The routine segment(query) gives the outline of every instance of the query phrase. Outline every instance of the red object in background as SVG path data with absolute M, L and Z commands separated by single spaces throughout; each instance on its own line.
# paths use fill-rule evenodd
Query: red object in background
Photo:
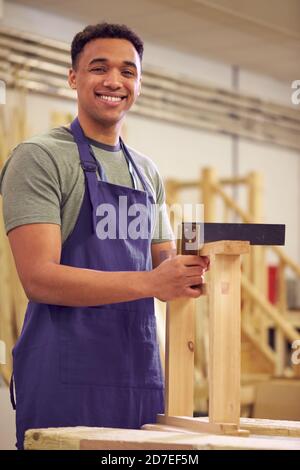
M 268 266 L 268 297 L 269 301 L 273 304 L 276 304 L 277 300 L 277 287 L 278 271 L 278 267 L 279 266 L 276 265 L 272 266 Z

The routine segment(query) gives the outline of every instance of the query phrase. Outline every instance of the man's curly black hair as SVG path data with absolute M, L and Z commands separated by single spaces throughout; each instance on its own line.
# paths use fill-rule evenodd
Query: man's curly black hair
M 77 33 L 73 39 L 71 46 L 71 51 L 72 65 L 73 69 L 76 69 L 77 63 L 77 59 L 86 44 L 95 39 L 102 38 L 112 38 L 123 39 L 127 40 L 132 43 L 136 50 L 140 58 L 141 62 L 143 57 L 144 46 L 143 42 L 140 37 L 129 28 L 125 25 L 117 24 L 112 24 L 104 22 L 94 25 L 89 25 L 85 27 L 83 31 Z

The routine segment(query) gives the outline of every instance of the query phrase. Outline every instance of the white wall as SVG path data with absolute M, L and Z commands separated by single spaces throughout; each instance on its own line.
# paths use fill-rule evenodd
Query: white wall
M 259 97 L 265 100 L 288 106 L 292 106 L 291 99 L 291 83 L 284 83 L 270 77 L 259 75 L 245 70 L 240 71 L 239 84 L 239 88 L 240 92 Z
M 76 115 L 77 109 L 77 103 L 71 100 L 63 99 L 42 95 L 31 94 L 27 94 L 25 99 L 27 114 L 26 124 L 27 128 L 27 133 L 32 136 L 42 132 L 45 132 L 51 128 L 52 121 L 51 119 L 52 113 L 60 113 Z M 16 110 L 21 106 L 23 106 L 23 101 L 20 105 L 20 94 L 12 90 L 8 90 L 6 100 L 11 113 Z
M 58 40 L 69 42 L 72 38 L 75 32 L 81 28 L 82 24 L 78 22 L 51 14 L 45 14 L 35 9 L 16 4 L 5 0 L 4 3 L 4 16 L 0 23 L 11 27 L 35 34 Z
M 128 144 L 144 153 L 150 155 L 158 166 L 161 173 L 164 178 L 168 177 L 186 179 L 193 179 L 200 174 L 200 167 L 207 165 L 217 166 L 220 174 L 229 176 L 231 172 L 231 138 L 223 135 L 213 135 L 208 132 L 179 127 L 168 123 L 144 118 L 132 115 L 127 121 L 126 133 Z
M 126 132 L 128 143 L 142 152 L 151 156 L 158 166 L 163 176 L 186 179 L 195 178 L 199 173 L 202 166 L 215 166 L 221 176 L 229 176 L 232 172 L 232 143 L 230 137 L 180 127 L 166 123 L 139 117 L 133 115 L 128 117 Z M 265 220 L 270 223 L 287 223 L 287 241 L 286 250 L 296 261 L 300 262 L 299 235 L 300 235 L 299 200 L 300 153 L 269 145 L 264 145 L 244 140 L 239 140 L 239 166 L 241 174 L 255 170 L 263 172 L 265 179 Z M 229 89 L 232 83 L 232 69 L 227 65 L 181 53 L 175 50 L 145 43 L 145 63 L 168 73 L 183 75 L 195 80 Z M 75 33 L 81 29 L 84 25 L 66 18 L 61 18 L 9 3 L 5 3 L 4 16 L 0 23 L 16 28 L 59 40 L 70 42 Z M 290 84 L 285 84 L 271 78 L 262 76 L 245 71 L 240 71 L 239 82 L 240 91 L 282 104 L 290 105 Z M 76 112 L 76 105 L 66 100 L 55 99 L 34 95 L 28 97 L 29 125 L 32 134 L 46 130 L 49 126 L 49 116 L 52 111 Z M 0 446 L 7 445 L 14 448 L 14 437 L 12 433 L 14 415 L 9 409 L 6 389 L 0 387 Z
M 300 178 L 300 155 L 278 147 L 265 145 L 259 145 L 253 142 L 240 142 L 240 170 L 242 174 L 251 171 L 255 168 L 262 172 L 264 176 L 264 221 L 268 223 L 281 223 L 286 224 L 286 245 L 285 250 L 287 254 L 299 262 L 300 258 L 299 232 L 300 222 L 299 216 L 300 188 L 299 184 Z

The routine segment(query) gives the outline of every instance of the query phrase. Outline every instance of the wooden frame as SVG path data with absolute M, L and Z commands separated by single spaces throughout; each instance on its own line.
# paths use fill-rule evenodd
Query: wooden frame
M 194 352 L 195 318 L 195 299 L 181 299 L 170 302 L 168 307 L 166 331 L 166 402 L 165 415 L 157 415 L 157 425 L 144 425 L 142 429 L 161 430 L 183 430 L 193 432 L 243 436 L 249 436 L 251 431 L 255 434 L 300 437 L 299 426 L 288 425 L 288 422 L 250 419 L 240 421 L 240 362 L 241 328 L 240 321 L 241 301 L 240 297 L 241 287 L 241 255 L 249 253 L 249 241 L 218 241 L 205 244 L 198 254 L 205 256 L 210 256 L 210 278 L 208 287 L 209 309 L 209 416 L 205 418 L 193 418 Z

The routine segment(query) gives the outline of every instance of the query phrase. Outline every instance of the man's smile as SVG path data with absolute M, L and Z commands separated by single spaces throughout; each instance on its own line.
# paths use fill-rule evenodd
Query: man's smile
M 96 95 L 97 100 L 99 100 L 110 106 L 117 106 L 122 100 L 126 99 L 126 96 L 122 95 L 109 94 L 105 93 L 99 93 L 95 92 L 95 97 Z

